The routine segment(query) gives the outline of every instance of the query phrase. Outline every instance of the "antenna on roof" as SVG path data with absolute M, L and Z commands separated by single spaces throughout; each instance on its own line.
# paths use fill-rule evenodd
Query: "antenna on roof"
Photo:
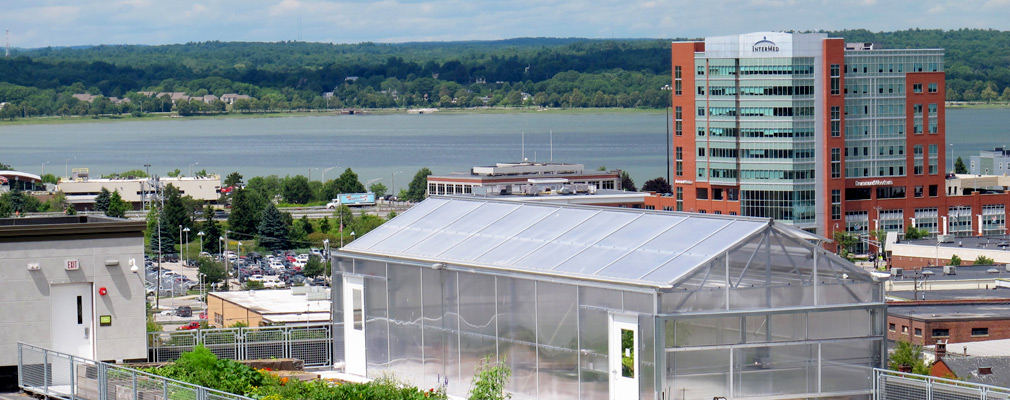
M 554 131 L 550 130 L 550 162 L 553 162 L 553 132 Z
M 5 29 L 6 35 L 6 43 L 5 54 L 5 58 L 9 58 L 10 54 L 10 46 L 9 33 L 9 29 Z
M 525 134 L 523 130 L 522 134 L 521 149 L 521 162 L 525 162 L 526 161 L 525 154 Z

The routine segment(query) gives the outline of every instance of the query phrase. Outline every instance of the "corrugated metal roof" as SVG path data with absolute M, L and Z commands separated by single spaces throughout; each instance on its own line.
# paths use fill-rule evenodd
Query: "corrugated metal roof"
M 344 247 L 342 252 L 348 252 L 567 277 L 630 283 L 650 286 L 667 287 L 697 268 L 755 234 L 769 228 L 772 221 L 764 219 L 606 207 L 571 206 L 507 202 L 481 199 L 445 198 L 434 197 L 426 200 Z

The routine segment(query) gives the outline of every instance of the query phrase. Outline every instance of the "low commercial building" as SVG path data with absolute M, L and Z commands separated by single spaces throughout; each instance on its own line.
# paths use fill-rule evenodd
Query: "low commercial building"
M 974 175 L 993 175 L 1006 176 L 1010 170 L 1010 151 L 1002 147 L 997 147 L 992 151 L 983 151 L 977 156 L 970 156 L 969 172 Z
M 204 177 L 168 177 L 155 179 L 147 178 L 105 179 L 94 179 L 82 178 L 59 182 L 58 189 L 66 195 L 67 200 L 79 210 L 93 209 L 95 199 L 103 188 L 111 192 L 118 192 L 123 200 L 133 205 L 134 209 L 141 209 L 146 202 L 152 201 L 156 196 L 156 187 L 172 185 L 180 190 L 182 196 L 190 196 L 196 200 L 215 203 L 220 197 L 221 185 L 221 179 L 218 174 Z
M 523 186 L 531 184 L 530 180 L 541 180 L 564 179 L 566 184 L 592 186 L 597 190 L 621 190 L 620 170 L 602 171 L 585 171 L 583 164 L 522 162 L 518 163 L 499 163 L 493 166 L 474 166 L 469 173 L 456 173 L 448 175 L 428 175 L 428 195 L 479 195 L 492 192 L 520 192 L 521 190 L 513 190 L 513 185 Z
M 1003 339 L 1010 339 L 1010 301 L 1004 300 L 925 300 L 927 301 L 888 302 L 887 331 L 888 340 L 901 340 L 924 346 L 934 345 L 939 341 L 957 343 Z
M 1003 265 L 1010 264 L 1010 238 L 1005 235 L 995 235 L 978 237 L 947 237 L 910 240 L 902 240 L 885 246 L 885 250 L 889 255 L 889 267 L 910 270 L 921 269 L 925 267 L 948 265 L 952 257 L 956 256 L 962 260 L 962 265 L 970 265 L 981 256 L 992 259 L 995 265 L 982 269 L 983 272 L 991 268 L 1002 269 L 1007 272 Z
M 16 186 L 22 190 L 28 190 L 32 191 L 36 190 L 40 190 L 44 188 L 41 176 L 24 172 L 8 170 L 0 170 L 0 193 L 8 191 L 11 187 Z
M 476 365 L 485 357 L 508 364 L 513 374 L 506 388 L 518 398 L 565 399 L 864 398 L 873 392 L 872 368 L 881 366 L 885 353 L 883 286 L 879 279 L 820 247 L 817 237 L 773 220 L 622 208 L 542 204 L 485 199 L 431 197 L 339 250 L 334 257 L 332 303 L 333 322 L 343 334 L 335 341 L 336 368 L 350 375 L 377 377 L 390 372 L 416 385 L 426 385 L 438 378 L 447 378 L 449 395 L 464 396 Z
M 243 323 L 250 327 L 294 323 L 330 322 L 330 300 L 329 289 L 322 287 L 312 287 L 304 286 L 289 289 L 218 292 L 209 292 L 207 298 L 209 325 L 220 328 L 231 326 L 237 323 Z
M 105 360 L 145 359 L 147 355 L 145 321 L 145 291 L 143 274 L 136 273 L 142 268 L 145 223 L 92 216 L 65 216 L 60 217 L 0 219 L 0 341 L 0 375 L 16 374 L 17 358 L 17 343 L 22 342 L 90 359 Z

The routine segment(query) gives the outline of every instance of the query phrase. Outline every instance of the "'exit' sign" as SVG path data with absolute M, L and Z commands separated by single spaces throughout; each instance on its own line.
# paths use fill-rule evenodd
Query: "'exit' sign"
M 79 270 L 80 266 L 79 261 L 80 260 L 74 259 L 70 260 L 66 260 L 66 262 L 65 269 L 69 271 L 74 270 Z

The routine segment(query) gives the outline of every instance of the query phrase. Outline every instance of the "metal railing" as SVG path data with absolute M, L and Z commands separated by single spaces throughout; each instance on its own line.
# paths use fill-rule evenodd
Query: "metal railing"
M 78 357 L 19 342 L 18 347 L 18 383 L 20 388 L 27 392 L 51 398 L 82 400 L 103 400 L 107 399 L 128 400 L 162 400 L 169 399 L 192 400 L 242 400 L 250 398 L 178 381 L 120 366 Z
M 236 360 L 246 360 L 280 358 L 293 358 L 302 360 L 305 366 L 333 366 L 333 332 L 340 327 L 336 324 L 324 323 L 310 323 L 306 324 L 260 327 L 227 328 L 166 332 L 152 332 L 148 334 L 148 362 L 167 362 L 177 360 L 182 353 L 190 351 L 198 345 L 202 344 L 220 358 Z
M 881 369 L 874 369 L 874 400 L 1010 400 L 1010 388 L 1000 387 L 968 382 L 914 374 Z

